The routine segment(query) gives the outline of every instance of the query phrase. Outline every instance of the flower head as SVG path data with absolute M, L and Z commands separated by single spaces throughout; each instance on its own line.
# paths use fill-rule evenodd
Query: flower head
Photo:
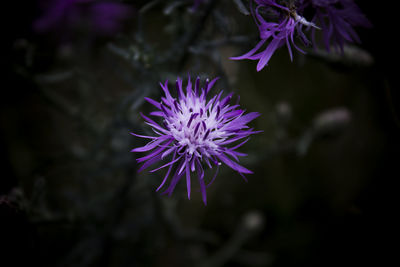
M 304 54 L 304 51 L 297 46 L 294 41 L 295 32 L 299 36 L 301 40 L 306 46 L 309 42 L 302 30 L 303 26 L 319 28 L 314 24 L 309 22 L 303 17 L 297 14 L 295 6 L 286 7 L 279 4 L 274 0 L 255 0 L 257 5 L 255 9 L 251 8 L 253 16 L 258 27 L 261 41 L 251 50 L 247 53 L 241 56 L 230 58 L 236 60 L 248 59 L 253 60 L 259 60 L 257 67 L 257 71 L 259 71 L 265 67 L 273 54 L 277 49 L 286 44 L 291 61 L 293 57 L 291 45 Z M 264 51 L 256 53 L 266 42 L 269 42 Z M 268 15 L 268 20 L 266 20 L 264 14 Z
M 245 114 L 244 110 L 240 109 L 238 104 L 232 105 L 228 104 L 232 97 L 232 93 L 221 99 L 222 91 L 207 101 L 207 96 L 217 79 L 207 80 L 205 86 L 200 89 L 200 79 L 197 78 L 193 87 L 189 77 L 185 93 L 183 89 L 182 81 L 179 77 L 176 82 L 177 98 L 173 98 L 168 88 L 168 81 L 160 85 L 165 94 L 160 103 L 150 98 L 144 98 L 158 109 L 150 114 L 162 118 L 162 126 L 147 116 L 141 114 L 147 124 L 153 128 L 157 136 L 146 136 L 130 133 L 135 136 L 152 140 L 145 146 L 133 149 L 132 152 L 143 152 L 152 151 L 147 155 L 136 160 L 143 164 L 139 170 L 140 171 L 165 158 L 170 157 L 169 162 L 149 172 L 154 172 L 168 166 L 167 172 L 161 184 L 156 191 L 160 190 L 164 185 L 172 171 L 174 172 L 169 186 L 164 193 L 171 195 L 176 185 L 182 177 L 186 176 L 187 193 L 190 200 L 191 192 L 191 173 L 197 173 L 197 178 L 199 183 L 203 201 L 206 205 L 206 188 L 213 182 L 217 175 L 221 161 L 237 172 L 245 179 L 244 175 L 253 173 L 237 163 L 238 157 L 247 155 L 235 150 L 248 141 L 248 136 L 260 132 L 248 127 L 247 123 L 258 117 L 260 113 L 252 112 Z M 216 172 L 210 182 L 206 186 L 204 170 L 205 166 L 216 167 Z M 230 147 L 234 143 L 239 141 L 239 143 Z
M 360 43 L 360 39 L 353 27 L 359 26 L 364 27 L 371 27 L 372 25 L 354 2 L 353 0 L 302 0 L 300 6 L 301 10 L 311 6 L 315 11 L 312 21 L 318 22 L 321 25 L 323 37 L 323 41 L 325 48 L 329 51 L 331 47 L 337 48 L 343 51 L 343 47 L 346 42 L 351 43 Z M 315 35 L 315 31 L 313 28 L 313 43 L 316 44 Z

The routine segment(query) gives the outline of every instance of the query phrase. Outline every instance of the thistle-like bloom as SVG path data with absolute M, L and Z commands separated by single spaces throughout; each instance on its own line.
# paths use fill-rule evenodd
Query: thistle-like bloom
M 230 59 L 237 60 L 247 59 L 254 60 L 259 60 L 257 67 L 257 72 L 264 68 L 276 50 L 286 44 L 291 61 L 293 57 L 291 45 L 293 45 L 296 49 L 302 53 L 306 53 L 296 45 L 294 41 L 294 36 L 296 32 L 303 44 L 308 45 L 309 42 L 302 30 L 303 26 L 319 28 L 313 23 L 309 22 L 303 17 L 297 14 L 295 6 L 286 7 L 279 4 L 274 0 L 255 0 L 257 5 L 255 9 L 251 8 L 253 16 L 259 30 L 261 40 L 252 50 L 241 56 L 237 57 L 233 57 Z M 266 42 L 269 42 L 264 51 L 256 53 Z M 266 20 L 263 14 L 267 15 L 271 21 Z M 273 21 L 275 18 L 276 22 Z
M 156 191 L 160 190 L 166 182 L 172 171 L 173 173 L 170 184 L 164 193 L 170 195 L 181 178 L 186 175 L 187 192 L 189 200 L 191 193 L 191 173 L 197 173 L 197 178 L 199 183 L 203 201 L 206 205 L 206 188 L 213 182 L 217 175 L 219 167 L 222 162 L 237 172 L 246 180 L 244 175 L 253 173 L 237 163 L 239 156 L 247 155 L 236 150 L 249 140 L 248 136 L 260 132 L 248 127 L 247 123 L 258 117 L 260 113 L 252 112 L 245 114 L 244 110 L 240 109 L 238 104 L 230 105 L 229 103 L 232 97 L 232 93 L 221 99 L 222 90 L 218 95 L 214 95 L 208 102 L 206 98 L 212 87 L 218 78 L 213 79 L 210 83 L 207 79 L 205 87 L 200 89 L 200 78 L 195 79 L 194 91 L 189 77 L 185 94 L 180 77 L 176 80 L 177 99 L 172 96 L 168 88 L 168 80 L 164 84 L 160 83 L 161 87 L 165 94 L 160 103 L 150 98 L 144 98 L 158 109 L 150 114 L 162 118 L 161 125 L 141 113 L 147 124 L 152 127 L 157 136 L 147 136 L 131 133 L 132 135 L 152 140 L 145 146 L 133 149 L 132 152 L 152 152 L 145 156 L 137 159 L 138 163 L 143 163 L 139 171 L 146 169 L 151 165 L 169 157 L 169 162 L 149 172 L 153 172 L 168 167 L 165 177 Z M 206 186 L 204 167 L 212 168 L 213 164 L 216 169 L 214 176 Z
M 353 27 L 359 26 L 364 27 L 371 27 L 372 25 L 359 8 L 354 2 L 353 0 L 302 0 L 299 6 L 302 10 L 310 6 L 316 11 L 312 21 L 316 22 L 321 25 L 323 36 L 323 42 L 326 50 L 330 51 L 330 48 L 333 47 L 342 51 L 343 51 L 343 47 L 346 42 L 351 43 L 360 43 L 360 39 Z M 314 45 L 318 44 L 315 39 L 315 29 L 313 29 L 312 36 Z

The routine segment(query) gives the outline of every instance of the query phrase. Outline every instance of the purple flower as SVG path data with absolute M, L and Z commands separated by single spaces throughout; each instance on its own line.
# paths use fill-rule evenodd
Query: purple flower
M 72 31 L 85 27 L 98 35 L 109 36 L 120 30 L 121 22 L 126 19 L 131 13 L 131 8 L 123 4 L 111 1 L 79 0 L 50 0 L 48 1 L 42 1 L 43 5 L 44 14 L 34 22 L 33 27 L 37 32 L 41 33 L 55 31 L 63 35 L 67 35 Z
M 274 0 L 255 0 L 257 5 L 254 10 L 251 6 L 252 13 L 259 30 L 261 40 L 252 50 L 241 56 L 235 57 L 231 57 L 231 59 L 236 60 L 248 59 L 253 60 L 259 60 L 257 67 L 257 71 L 259 71 L 265 67 L 276 50 L 286 44 L 289 52 L 290 59 L 293 60 L 293 57 L 291 45 L 293 45 L 299 52 L 306 53 L 296 45 L 294 41 L 295 32 L 299 36 L 301 41 L 306 45 L 310 42 L 308 40 L 302 31 L 303 26 L 319 28 L 316 25 L 306 20 L 302 16 L 298 15 L 294 6 L 287 7 L 280 5 Z M 256 53 L 266 42 L 269 42 L 263 51 Z M 267 14 L 271 21 L 266 20 L 263 14 Z
M 222 91 L 207 101 L 206 96 L 218 78 L 213 79 L 210 83 L 207 78 L 204 88 L 200 88 L 200 78 L 195 79 L 194 91 L 189 77 L 185 94 L 180 77 L 176 80 L 177 99 L 171 96 L 168 87 L 168 81 L 160 84 L 165 94 L 160 103 L 150 98 L 144 98 L 150 103 L 156 107 L 158 111 L 154 111 L 149 114 L 163 119 L 161 125 L 141 113 L 147 124 L 153 128 L 157 136 L 147 136 L 130 133 L 135 136 L 152 140 L 144 146 L 133 149 L 132 152 L 143 152 L 152 151 L 147 155 L 137 159 L 137 163 L 143 163 L 139 171 L 146 169 L 151 165 L 169 157 L 168 163 L 149 171 L 153 172 L 169 167 L 161 184 L 156 191 L 158 191 L 163 187 L 171 173 L 173 173 L 169 186 L 164 193 L 170 195 L 181 178 L 186 175 L 187 192 L 189 200 L 191 193 L 191 174 L 196 172 L 203 201 L 206 205 L 206 189 L 213 182 L 217 175 L 219 167 L 222 162 L 237 172 L 246 180 L 244 175 L 253 173 L 237 163 L 239 156 L 247 155 L 236 150 L 249 140 L 248 136 L 260 132 L 248 127 L 247 123 L 258 117 L 260 113 L 254 112 L 246 114 L 244 110 L 240 109 L 238 104 L 230 105 L 229 102 L 232 97 L 232 93 L 221 99 Z M 206 186 L 204 166 L 211 168 L 216 165 L 216 171 L 210 182 Z M 232 144 L 239 141 L 237 145 Z
M 321 25 L 323 36 L 323 42 L 326 49 L 330 51 L 331 46 L 343 50 L 343 46 L 346 42 L 353 43 L 360 43 L 359 37 L 353 27 L 357 26 L 368 27 L 372 26 L 369 21 L 354 2 L 353 0 L 303 0 L 300 5 L 302 10 L 310 6 L 316 11 L 312 21 L 317 22 Z M 315 31 L 314 28 L 312 33 L 313 39 L 313 43 L 316 44 L 315 35 Z
M 193 2 L 193 6 L 192 9 L 195 10 L 205 1 L 203 0 L 193 0 L 194 4 Z

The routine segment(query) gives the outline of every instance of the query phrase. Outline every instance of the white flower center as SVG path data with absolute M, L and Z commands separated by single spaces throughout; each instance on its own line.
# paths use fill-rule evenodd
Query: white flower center
M 185 152 L 192 156 L 194 154 L 200 158 L 202 153 L 206 153 L 210 149 L 217 150 L 218 146 L 213 139 L 223 137 L 224 131 L 218 130 L 218 125 L 221 118 L 217 118 L 219 115 L 216 108 L 213 109 L 211 104 L 206 111 L 206 101 L 198 97 L 192 96 L 185 99 L 181 99 L 179 103 L 179 109 L 166 119 L 166 123 L 171 134 L 182 148 L 177 150 L 180 154 Z

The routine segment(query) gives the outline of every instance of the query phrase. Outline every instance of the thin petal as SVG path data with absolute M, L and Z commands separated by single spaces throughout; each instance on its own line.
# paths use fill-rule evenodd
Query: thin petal
M 146 97 L 144 97 L 145 100 L 156 107 L 156 108 L 161 109 L 160 107 L 160 103 L 150 98 Z
M 138 137 L 150 139 L 156 139 L 160 137 L 147 136 L 143 135 L 139 135 L 132 132 L 130 132 L 130 134 L 135 136 Z
M 172 165 L 176 162 L 181 158 L 181 156 L 179 157 L 174 160 L 173 160 L 170 162 L 162 166 L 157 168 L 150 171 L 148 172 L 152 172 L 151 173 L 159 170 L 168 166 Z
M 202 195 L 202 199 L 205 205 L 207 205 L 207 201 L 206 188 L 204 180 L 204 171 L 198 159 L 196 159 L 196 167 L 198 172 L 198 178 L 200 186 L 200 190 Z
M 142 147 L 135 148 L 130 151 L 132 152 L 145 152 L 150 150 L 156 147 L 167 139 L 171 137 L 169 136 L 161 136 L 159 139 L 151 142 Z
M 151 119 L 146 116 L 142 113 L 140 113 L 141 115 L 147 122 L 146 124 L 150 125 L 151 127 L 155 128 L 160 131 L 166 134 L 168 134 L 168 131 L 167 130 L 163 128 Z
M 266 39 L 264 39 L 260 41 L 253 49 L 241 56 L 235 57 L 230 57 L 231 60 L 240 60 L 247 59 L 251 56 L 258 50 L 259 50 L 262 45 L 266 42 Z
M 265 65 L 267 65 L 268 62 L 278 47 L 280 41 L 279 39 L 275 39 L 273 40 L 272 40 L 270 44 L 269 44 L 264 52 L 264 53 L 257 65 L 257 69 L 258 73 L 261 69 L 263 69 Z
M 179 175 L 178 171 L 184 163 L 183 161 L 180 166 L 179 164 L 178 167 L 175 172 L 172 179 L 171 183 L 167 189 L 162 193 L 164 194 L 168 194 L 170 196 L 172 193 L 177 184 L 183 175 L 183 173 L 180 173 Z
M 159 147 L 159 148 L 148 155 L 140 158 L 135 159 L 139 162 L 139 163 L 150 159 L 155 156 L 159 154 L 166 149 L 166 145 L 167 146 L 174 140 L 172 140 L 168 141 L 165 145 L 164 143 L 165 146 Z
M 186 178 L 187 190 L 188 198 L 190 201 L 191 191 L 191 185 L 190 168 L 189 163 L 186 163 Z
M 149 114 L 153 116 L 164 117 L 165 116 L 164 113 L 165 112 L 159 111 L 154 111 Z
M 239 172 L 240 173 L 245 173 L 252 174 L 253 172 L 240 165 L 235 162 L 234 162 L 227 157 L 222 153 L 216 156 L 224 162 L 224 163 L 233 169 Z
M 138 172 L 140 172 L 147 168 L 151 165 L 157 162 L 162 159 L 161 158 L 159 154 L 157 155 L 156 155 L 152 157 L 147 161 L 139 168 Z
M 169 167 L 167 172 L 161 184 L 160 185 L 156 190 L 156 192 L 157 192 L 162 188 L 166 181 L 172 169 L 173 165 L 169 165 L 171 166 Z M 176 151 L 173 156 L 173 160 L 175 159 L 176 153 Z
M 209 92 L 216 82 L 216 81 L 220 79 L 221 78 L 217 77 L 215 78 L 208 83 L 206 90 L 206 94 Z
M 218 174 L 219 170 L 219 165 L 218 164 L 216 165 L 217 167 L 213 177 L 209 183 L 207 184 L 207 188 L 212 185 L 212 184 L 215 180 Z

